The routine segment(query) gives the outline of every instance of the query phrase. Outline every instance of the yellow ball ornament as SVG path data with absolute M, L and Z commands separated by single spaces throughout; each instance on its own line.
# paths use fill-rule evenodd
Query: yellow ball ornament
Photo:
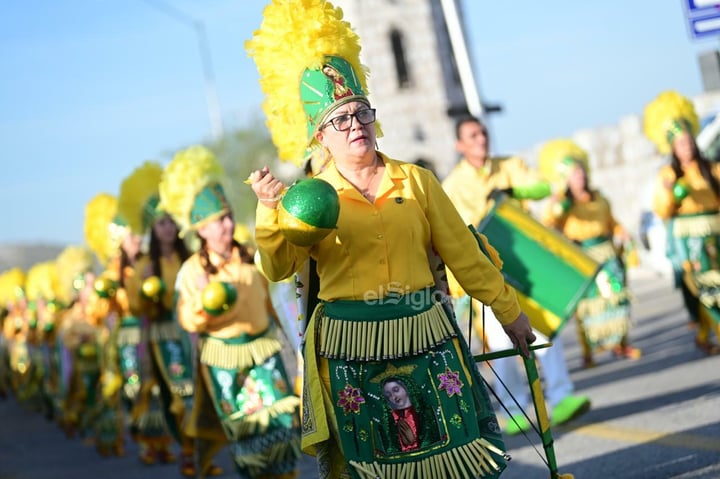
M 216 316 L 228 311 L 233 305 L 237 299 L 237 292 L 233 285 L 229 283 L 216 281 L 208 284 L 202 292 L 202 303 L 204 311 L 211 315 Z
M 164 281 L 160 277 L 156 276 L 151 276 L 144 280 L 141 286 L 141 291 L 144 297 L 152 301 L 157 302 L 162 298 L 166 291 L 166 286 Z
M 102 276 L 95 280 L 94 284 L 94 288 L 99 297 L 104 298 L 110 298 L 114 296 L 117 291 L 118 283 L 110 278 Z

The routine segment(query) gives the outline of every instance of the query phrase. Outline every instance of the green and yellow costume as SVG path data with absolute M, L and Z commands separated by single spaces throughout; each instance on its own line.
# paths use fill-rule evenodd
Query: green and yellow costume
M 277 337 L 272 319 L 274 314 L 266 280 L 249 260 L 247 252 L 237 243 L 233 243 L 231 256 L 226 259 L 204 245 L 184 263 L 178 275 L 177 296 L 177 314 L 180 325 L 189 332 L 197 335 L 196 364 L 193 405 L 185 424 L 185 434 L 196 439 L 201 475 L 208 471 L 212 457 L 222 446 L 229 445 L 239 477 L 287 479 L 297 476 L 296 462 L 299 457 L 299 398 L 294 396 L 281 356 L 282 344 Z M 220 183 L 223 172 L 213 155 L 203 147 L 192 147 L 177 154 L 167 167 L 160 186 L 161 208 L 169 212 L 185 232 L 222 220 L 232 213 Z
M 266 98 L 263 107 L 281 159 L 302 164 L 313 154 L 327 167 L 314 178 L 328 182 L 337 193 L 340 205 L 336 228 L 314 245 L 299 246 L 288 239 L 278 210 L 259 203 L 256 213 L 256 240 L 264 273 L 275 282 L 292 276 L 312 259 L 317 263 L 320 301 L 308 323 L 303 350 L 304 367 L 302 429 L 302 450 L 317 456 L 321 478 L 429 477 L 497 477 L 505 467 L 504 446 L 492 406 L 473 360 L 449 310 L 439 299 L 427 253 L 434 248 L 472 295 L 492 306 L 501 322 L 510 323 L 521 313 L 515 295 L 504 283 L 501 273 L 480 251 L 474 238 L 430 171 L 377 154 L 385 167 L 374 201 L 370 202 L 340 174 L 334 162 L 313 138 L 337 107 L 353 100 L 368 104 L 365 69 L 359 62 L 360 43 L 339 9 L 324 1 L 289 2 L 277 0 L 265 8 L 262 26 L 246 45 L 259 70 Z M 390 411 L 383 387 L 390 378 L 403 380 L 411 403 L 401 410 Z
M 629 346 L 628 337 L 631 321 L 631 295 L 627 287 L 625 266 L 620 257 L 620 250 L 623 246 L 621 236 L 625 235 L 624 229 L 614 218 L 609 200 L 597 190 L 590 189 L 589 178 L 589 164 L 586 152 L 570 140 L 558 139 L 546 143 L 540 151 L 540 170 L 558 189 L 557 196 L 547 203 L 542 222 L 558 230 L 569 239 L 579 245 L 589 256 L 602 265 L 602 269 L 595 278 L 594 283 L 579 303 L 576 313 L 580 343 L 583 347 L 585 366 L 593 365 L 593 352 L 613 348 L 618 354 L 638 358 L 640 351 Z M 582 197 L 575 198 L 568 189 L 568 174 L 575 167 L 583 168 L 586 184 Z
M 673 266 L 676 284 L 683 291 L 683 298 L 691 320 L 697 324 L 696 344 L 710 354 L 718 351 L 717 343 L 713 345 L 710 339 L 711 331 L 718 337 L 720 325 L 720 298 L 717 294 L 720 283 L 720 263 L 718 257 L 720 246 L 720 199 L 701 169 L 701 161 L 710 175 L 717 182 L 720 178 L 720 165 L 709 163 L 699 155 L 687 164 L 680 164 L 673 152 L 672 145 L 674 137 L 681 132 L 688 132 L 694 140 L 699 130 L 698 118 L 691 100 L 674 91 L 667 91 L 658 95 L 645 109 L 645 134 L 654 141 L 660 153 L 672 153 L 672 163 L 663 167 L 658 174 L 653 201 L 653 210 L 667 225 L 667 254 Z M 670 189 L 665 184 L 674 185 Z

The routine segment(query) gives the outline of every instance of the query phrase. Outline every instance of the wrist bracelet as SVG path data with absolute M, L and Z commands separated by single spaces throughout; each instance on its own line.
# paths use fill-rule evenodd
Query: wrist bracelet
M 282 197 L 278 195 L 279 196 L 277 196 L 270 198 L 259 198 L 258 197 L 259 201 L 266 202 L 272 202 L 279 201 Z

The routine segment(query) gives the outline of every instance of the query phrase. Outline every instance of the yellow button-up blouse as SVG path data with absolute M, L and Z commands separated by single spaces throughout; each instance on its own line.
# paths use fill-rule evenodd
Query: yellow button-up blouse
M 313 247 L 298 247 L 288 242 L 278 228 L 278 211 L 259 203 L 256 214 L 256 240 L 264 272 L 273 281 L 285 279 L 301 268 L 310 256 L 316 259 L 320 285 L 319 298 L 326 301 L 375 299 L 385 297 L 388 292 L 410 292 L 433 286 L 434 282 L 428 259 L 428 251 L 433 247 L 469 294 L 491 307 L 503 325 L 513 321 L 521 314 L 515 294 L 505 283 L 500 271 L 483 255 L 471 233 L 433 174 L 425 169 L 380 155 L 386 166 L 374 203 L 370 202 L 345 179 L 332 164 L 316 177 L 328 182 L 337 190 L 340 201 L 340 212 L 336 230 Z
M 717 213 L 720 206 L 718 199 L 708 183 L 703 177 L 696 161 L 695 162 L 683 169 L 684 179 L 688 187 L 689 195 L 677 204 L 671 190 L 662 185 L 665 179 L 675 183 L 675 174 L 671 166 L 667 165 L 662 168 L 657 176 L 653 201 L 653 211 L 662 219 L 669 219 L 677 215 L 693 214 L 710 212 Z M 712 173 L 716 178 L 720 178 L 720 164 L 716 163 L 712 165 Z
M 543 218 L 543 223 L 560 231 L 569 239 L 575 241 L 581 241 L 601 237 L 611 237 L 622 232 L 622 228 L 617 222 L 612 214 L 608 199 L 598 192 L 594 191 L 592 200 L 583 202 L 575 201 L 569 210 L 560 216 L 552 214 L 553 205 L 549 203 Z
M 232 256 L 226 260 L 212 252 L 208 253 L 211 261 L 219 269 L 216 274 L 208 275 L 202 265 L 200 255 L 196 253 L 183 263 L 178 274 L 177 282 L 178 300 L 177 307 L 178 321 L 183 328 L 190 332 L 205 332 L 220 338 L 232 338 L 243 334 L 256 335 L 263 332 L 269 327 L 271 316 L 275 314 L 268 291 L 266 279 L 260 274 L 255 265 L 243 262 L 237 249 L 234 247 Z M 218 281 L 231 283 L 237 291 L 237 300 L 229 310 L 217 316 L 208 315 L 202 308 L 202 292 L 206 282 Z

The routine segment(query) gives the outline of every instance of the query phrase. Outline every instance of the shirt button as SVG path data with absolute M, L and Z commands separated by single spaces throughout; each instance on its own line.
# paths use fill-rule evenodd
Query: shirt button
M 385 264 L 386 260 L 385 262 L 385 259 L 380 259 L 379 262 L 381 264 Z
M 374 210 L 372 213 L 373 216 L 378 216 L 379 212 L 378 214 L 378 211 Z
M 383 237 L 383 235 L 382 234 L 378 234 L 377 237 L 377 239 L 382 239 Z

